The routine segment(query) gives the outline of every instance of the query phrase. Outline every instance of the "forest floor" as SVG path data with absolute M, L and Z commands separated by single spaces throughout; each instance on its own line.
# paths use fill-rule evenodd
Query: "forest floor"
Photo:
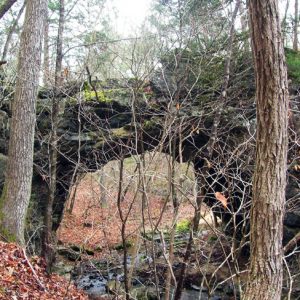
M 150 162 L 151 158 L 146 158 L 150 166 L 146 172 L 146 177 L 148 184 L 147 193 L 143 195 L 137 184 L 139 175 L 134 173 L 136 163 L 133 158 L 125 160 L 125 170 L 123 188 L 129 187 L 127 192 L 119 208 L 117 203 L 118 193 L 118 181 L 119 175 L 117 162 L 113 162 L 104 167 L 102 175 L 98 173 L 88 174 L 81 180 L 77 187 L 76 193 L 74 196 L 74 205 L 72 213 L 66 212 L 61 225 L 58 231 L 58 238 L 60 242 L 64 244 L 84 246 L 95 251 L 97 256 L 102 256 L 110 250 L 120 244 L 122 240 L 121 230 L 122 230 L 121 212 L 123 219 L 127 218 L 125 228 L 125 236 L 127 241 L 134 239 L 137 233 L 144 232 L 151 232 L 155 228 L 166 231 L 171 228 L 174 218 L 174 211 L 171 199 L 168 198 L 168 191 L 167 164 L 161 155 L 154 162 Z M 179 193 L 177 197 L 180 204 L 176 221 L 179 224 L 183 223 L 189 224 L 193 217 L 195 208 L 193 192 L 193 175 L 186 164 L 180 166 L 178 163 L 175 184 L 183 189 L 183 193 Z M 212 222 L 211 216 L 207 208 L 203 208 L 202 212 L 210 223 Z M 183 184 L 179 173 L 186 174 Z M 105 177 L 101 185 L 99 182 L 100 175 Z M 144 205 L 142 200 L 144 195 Z
M 134 277 L 145 286 L 153 285 L 154 280 L 151 268 L 144 258 L 148 257 L 154 246 L 159 281 L 159 285 L 163 287 L 167 268 L 164 253 L 169 247 L 170 233 L 174 223 L 176 228 L 174 244 L 174 275 L 178 276 L 179 269 L 189 236 L 189 228 L 195 212 L 195 182 L 193 173 L 187 164 L 176 164 L 176 170 L 173 181 L 177 191 L 176 198 L 180 206 L 176 215 L 170 195 L 169 160 L 162 155 L 158 155 L 155 159 L 149 155 L 146 159 L 144 171 L 146 185 L 145 194 L 140 184 L 141 174 L 136 172 L 137 158 L 133 157 L 124 161 L 124 170 L 121 195 L 126 194 L 118 206 L 118 192 L 120 175 L 118 162 L 112 162 L 105 166 L 99 173 L 88 173 L 82 178 L 71 196 L 74 202 L 72 213 L 68 212 L 71 200 L 67 202 L 65 214 L 58 232 L 59 247 L 68 253 L 61 258 L 59 272 L 65 273 L 66 256 L 69 260 L 75 248 L 74 264 L 70 263 L 73 268 L 72 278 L 84 289 L 89 293 L 95 292 L 95 287 L 109 289 L 110 284 L 115 284 L 115 279 L 109 279 L 113 274 L 106 268 L 118 269 L 118 276 L 122 276 L 123 247 L 122 242 L 122 226 L 126 218 L 125 235 L 128 258 L 139 257 Z M 200 278 L 199 268 L 199 259 L 201 265 L 206 264 L 206 274 L 212 274 L 223 259 L 227 248 L 225 238 L 215 236 L 221 232 L 214 227 L 214 221 L 210 209 L 204 205 L 201 212 L 200 231 L 194 236 L 195 250 L 191 256 L 191 267 L 187 272 L 187 286 L 198 286 Z M 218 269 L 219 278 L 225 278 L 229 276 L 227 266 Z M 212 264 L 206 263 L 209 257 Z
M 112 190 L 107 197 L 104 205 L 101 200 L 101 190 L 97 176 L 89 173 L 78 185 L 72 214 L 66 212 L 58 233 L 58 238 L 63 247 L 82 249 L 80 259 L 70 266 L 74 266 L 71 276 L 79 287 L 85 290 L 92 298 L 101 294 L 110 299 L 115 295 L 119 296 L 124 294 L 119 283 L 123 275 L 123 266 L 122 223 L 117 202 L 118 195 L 116 190 Z M 164 286 L 167 270 L 166 257 L 170 242 L 170 230 L 172 226 L 174 215 L 174 209 L 171 201 L 166 203 L 166 197 L 157 193 L 148 194 L 146 207 L 142 207 L 141 195 L 136 197 L 134 191 L 130 189 L 121 204 L 122 215 L 127 219 L 125 233 L 128 257 L 129 261 L 135 260 L 135 264 L 130 264 L 133 271 L 133 288 L 132 293 L 142 293 L 139 297 L 134 295 L 133 299 L 145 299 L 144 294 L 154 295 L 153 286 L 155 278 L 151 264 L 151 249 L 155 248 L 157 284 L 161 290 Z M 199 232 L 195 234 L 195 250 L 191 254 L 184 284 L 185 290 L 184 299 L 193 299 L 198 298 L 199 288 L 203 277 L 201 270 L 210 278 L 215 271 L 218 278 L 216 285 L 212 280 L 215 295 L 224 297 L 221 299 L 231 299 L 222 291 L 228 291 L 232 294 L 232 289 L 225 284 L 218 287 L 218 283 L 230 277 L 230 268 L 221 265 L 228 250 L 226 239 L 221 237 L 217 238 L 214 229 L 213 219 L 209 209 L 203 206 Z M 186 249 L 189 233 L 189 226 L 194 216 L 194 198 L 191 194 L 189 198 L 180 197 L 180 204 L 176 220 L 177 224 L 174 242 L 173 241 L 174 255 L 173 265 L 174 275 L 178 278 L 180 271 L 179 267 Z M 68 264 L 64 257 L 61 269 L 64 273 L 64 265 Z M 87 255 L 86 250 L 91 251 L 93 255 Z M 152 190 L 156 188 L 152 184 Z M 158 230 L 154 230 L 157 224 Z M 205 298 L 207 293 L 203 292 Z
M 74 285 L 64 278 L 55 274 L 48 276 L 43 259 L 36 257 L 28 258 L 23 249 L 15 245 L 15 244 L 0 242 L 0 300 L 14 300 L 23 299 L 34 300 L 38 299 L 45 300 L 62 300 L 66 299 L 79 300 L 84 300 L 89 298 L 81 290 L 76 289 Z
M 72 244 L 85 246 L 94 250 L 98 250 L 102 253 L 121 243 L 122 239 L 121 233 L 122 223 L 118 208 L 117 201 L 108 201 L 104 206 L 95 195 L 95 189 L 91 189 L 91 187 L 88 183 L 89 179 L 85 178 L 80 184 L 77 191 L 74 208 L 72 214 L 66 212 L 58 233 L 58 238 L 64 244 Z M 145 222 L 142 221 L 142 209 L 140 201 L 134 200 L 134 194 L 128 193 L 121 205 L 121 209 L 124 217 L 127 217 L 126 228 L 126 239 L 131 240 L 139 233 L 145 229 L 146 232 L 151 231 L 158 222 L 158 229 L 163 230 L 170 228 L 172 224 L 173 216 L 173 209 L 171 203 L 167 203 L 165 209 L 165 200 L 160 197 L 151 195 L 148 199 L 147 207 L 144 208 L 144 212 Z M 194 208 L 191 202 L 186 201 L 181 204 L 177 218 L 177 223 L 186 220 L 191 221 L 194 213 Z M 117 199 L 116 192 L 112 197 Z

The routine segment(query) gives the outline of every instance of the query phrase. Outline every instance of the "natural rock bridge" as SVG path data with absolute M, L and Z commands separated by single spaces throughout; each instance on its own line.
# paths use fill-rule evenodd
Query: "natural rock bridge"
M 218 92 L 208 93 L 200 90 L 174 91 L 166 90 L 160 82 L 143 83 L 132 80 L 123 82 L 112 80 L 105 83 L 83 84 L 69 85 L 57 95 L 51 89 L 39 92 L 35 149 L 35 173 L 33 181 L 33 205 L 40 213 L 43 209 L 48 191 L 49 170 L 48 143 L 51 126 L 51 97 L 57 97 L 66 102 L 59 126 L 57 191 L 54 207 L 54 229 L 58 229 L 69 192 L 78 174 L 97 171 L 109 161 L 122 159 L 149 151 L 157 151 L 167 153 L 180 162 L 193 162 L 196 173 L 206 178 L 197 184 L 204 185 L 205 202 L 211 206 L 217 203 L 214 192 L 224 192 L 229 198 L 228 211 L 218 204 L 215 210 L 225 222 L 231 221 L 232 216 L 240 207 L 243 201 L 244 208 L 235 216 L 238 222 L 243 220 L 249 212 L 249 202 L 251 195 L 251 180 L 254 156 L 255 109 L 253 95 L 253 83 L 239 93 L 234 93 L 220 112 Z M 297 133 L 295 129 L 291 134 L 289 162 L 289 183 L 287 193 L 287 204 L 285 243 L 300 230 L 300 221 L 299 190 L 298 148 L 293 139 Z M 5 165 L 5 157 L 7 150 L 9 108 L 4 105 L 1 112 L 1 133 L 0 138 L 1 166 Z M 298 106 L 299 99 L 292 90 L 294 111 L 299 111 Z M 214 150 L 209 157 L 208 145 L 214 137 Z M 300 118 L 294 113 L 295 122 Z M 219 118 L 218 126 L 215 128 L 217 118 Z

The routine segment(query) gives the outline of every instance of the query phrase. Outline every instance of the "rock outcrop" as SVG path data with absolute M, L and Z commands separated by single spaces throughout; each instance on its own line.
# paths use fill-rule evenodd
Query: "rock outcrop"
M 83 89 L 87 84 L 77 84 L 81 89 L 74 86 L 56 96 L 65 101 L 65 107 L 59 126 L 57 193 L 54 208 L 54 229 L 58 228 L 69 191 L 78 174 L 95 171 L 111 160 L 117 160 L 149 151 L 160 151 L 174 156 L 179 161 L 184 162 L 189 161 L 193 162 L 196 170 L 200 171 L 204 164 L 210 164 L 207 181 L 208 187 L 205 200 L 225 222 L 230 223 L 233 213 L 240 211 L 236 216 L 239 223 L 249 215 L 249 202 L 251 198 L 251 179 L 254 161 L 255 133 L 255 110 L 253 81 L 242 93 L 236 90 L 230 92 L 228 101 L 222 111 L 213 155 L 208 163 L 206 146 L 212 134 L 212 130 L 219 103 L 218 93 L 206 94 L 197 88 L 184 92 L 175 100 L 154 81 L 143 83 L 132 81 L 118 85 L 118 80 L 106 85 L 95 83 L 94 89 Z M 50 113 L 51 109 L 50 102 L 51 91 L 42 91 L 38 103 L 36 139 L 35 144 L 35 173 L 33 183 L 33 192 L 37 207 L 42 211 L 48 189 L 48 144 L 51 127 Z M 299 179 L 298 156 L 299 150 L 295 138 L 297 131 L 291 130 L 287 200 L 287 211 L 285 223 L 285 243 L 300 230 Z M 9 110 L 0 111 L 0 160 L 1 167 L 0 182 L 3 182 L 3 165 L 7 151 L 8 125 Z M 223 192 L 229 200 L 229 210 L 224 210 L 221 205 L 215 198 L 215 192 Z M 299 110 L 299 97 L 293 93 L 293 106 Z M 294 119 L 297 120 L 298 114 L 294 112 Z

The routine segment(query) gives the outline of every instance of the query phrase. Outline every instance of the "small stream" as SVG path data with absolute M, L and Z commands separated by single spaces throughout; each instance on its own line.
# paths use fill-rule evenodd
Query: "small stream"
M 119 261 L 116 259 L 114 263 L 105 261 L 95 261 L 94 264 L 91 262 L 82 262 L 79 268 L 73 272 L 72 276 L 78 288 L 82 289 L 89 295 L 91 299 L 95 299 L 99 296 L 107 294 L 122 294 L 124 289 L 124 278 L 123 267 L 121 263 L 122 258 L 121 255 Z M 157 291 L 154 286 L 154 280 L 150 265 L 153 260 L 142 253 L 137 256 L 135 267 L 135 274 L 132 279 L 131 294 L 133 299 L 141 300 L 152 299 L 158 299 L 157 295 Z M 230 284 L 219 286 L 211 297 L 209 297 L 207 288 L 201 288 L 193 282 L 189 283 L 185 283 L 185 287 L 182 293 L 181 300 L 192 300 L 196 299 L 203 300 L 228 300 L 233 299 L 233 290 Z M 160 263 L 158 260 L 158 273 L 160 273 L 160 283 L 161 287 L 164 285 L 165 269 L 160 269 Z M 159 289 L 160 298 L 163 299 L 163 288 Z M 129 256 L 127 261 L 129 270 L 131 263 L 131 257 Z M 200 283 L 200 274 L 197 281 Z M 173 266 L 176 272 L 176 265 Z M 179 264 L 177 264 L 178 269 Z
M 65 273 L 71 273 L 71 278 L 77 287 L 85 291 L 90 297 L 90 299 L 97 299 L 101 296 L 109 294 L 114 295 L 120 295 L 124 294 L 123 253 L 115 251 L 115 254 L 108 260 L 101 260 L 91 259 L 80 262 L 74 270 Z M 147 255 L 145 250 L 140 249 L 137 255 L 131 254 L 131 248 L 128 249 L 128 256 L 127 263 L 128 271 L 132 266 L 132 257 L 135 257 L 133 276 L 131 282 L 131 293 L 132 299 L 145 300 L 163 299 L 163 286 L 165 285 L 166 263 L 160 247 L 161 247 L 160 235 L 156 235 L 153 239 L 157 246 L 156 260 L 158 284 L 159 288 L 155 289 L 155 278 L 153 270 L 153 259 Z M 223 300 L 238 299 L 238 297 L 234 297 L 234 290 L 232 285 L 229 281 L 225 284 L 217 286 L 210 298 L 208 289 L 204 287 L 200 288 L 202 278 L 198 267 L 194 264 L 190 264 L 181 298 L 181 300 L 192 300 L 196 299 L 203 300 Z M 186 242 L 188 238 L 188 234 L 181 234 L 176 236 L 176 248 L 174 253 L 177 258 L 174 262 L 173 270 L 176 277 L 180 268 L 179 258 L 184 252 Z M 205 267 L 210 270 L 215 270 L 216 264 L 212 264 Z M 207 275 L 211 274 L 214 271 L 210 271 Z M 172 299 L 172 290 L 170 300 Z
M 103 276 L 97 271 L 88 273 L 80 276 L 75 281 L 78 288 L 82 289 L 89 295 L 91 299 L 95 299 L 99 296 L 102 296 L 109 293 L 114 295 L 114 291 L 120 293 L 123 286 L 124 277 L 123 274 L 116 275 L 116 273 L 112 272 L 107 275 L 109 276 Z M 202 300 L 228 300 L 233 298 L 225 294 L 224 291 L 217 290 L 214 295 L 209 298 L 208 294 L 206 289 L 203 289 L 200 294 L 200 288 L 194 286 L 194 289 L 184 289 L 182 293 L 181 300 L 193 300 L 197 299 Z M 142 284 L 143 281 L 146 281 L 142 278 L 134 278 L 132 285 L 132 295 L 133 299 L 141 300 L 152 299 L 158 299 L 156 295 L 156 291 L 154 287 L 149 285 L 149 286 Z M 160 295 L 163 297 L 163 293 L 161 291 Z M 170 296 L 170 300 L 173 298 Z

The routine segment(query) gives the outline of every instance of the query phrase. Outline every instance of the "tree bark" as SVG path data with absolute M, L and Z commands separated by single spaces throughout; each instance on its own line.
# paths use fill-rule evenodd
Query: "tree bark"
M 294 33 L 293 46 L 293 50 L 298 51 L 298 32 L 299 18 L 298 13 L 299 15 L 298 4 L 298 0 L 295 0 L 295 8 L 294 25 Z
M 33 165 L 33 153 L 34 135 L 36 115 L 36 101 L 38 89 L 39 74 L 41 62 L 41 46 L 46 5 L 47 0 L 30 0 L 27 5 L 24 26 L 21 38 L 18 62 L 16 86 L 13 104 L 8 157 L 5 185 L 1 199 L 1 226 L 2 234 L 9 240 L 13 240 L 20 244 L 24 244 L 24 227 L 28 205 L 31 193 L 31 188 Z
M 57 175 L 57 152 L 58 140 L 57 131 L 60 118 L 60 108 L 59 106 L 60 102 L 60 98 L 52 98 L 52 115 L 51 113 L 52 128 L 50 138 L 50 154 L 49 161 L 50 169 L 49 167 L 50 178 L 49 193 L 44 218 L 44 228 L 43 255 L 46 259 L 47 267 L 48 272 L 51 272 L 52 265 L 54 261 L 53 237 L 52 233 L 52 229 L 53 221 L 52 223 L 53 206 L 55 198 L 56 193 Z M 64 0 L 60 0 L 59 17 L 59 23 L 57 41 L 56 66 L 55 69 L 55 89 L 56 91 L 60 89 L 62 85 L 62 71 L 63 49 L 63 39 L 64 21 L 65 7 Z
M 250 269 L 246 290 L 243 299 L 248 300 L 252 299 L 259 300 L 281 300 L 282 278 L 282 238 L 285 197 L 287 161 L 287 148 L 288 136 L 287 132 L 288 118 L 288 92 L 287 73 L 279 19 L 278 2 L 274 0 L 265 1 L 261 0 L 250 0 L 249 7 L 253 55 L 255 64 L 256 86 L 257 120 L 256 165 L 253 180 L 253 195 L 251 213 L 251 231 L 250 238 L 251 242 Z
M 4 16 L 7 11 L 12 7 L 17 0 L 8 0 L 4 2 L 0 8 L 0 19 Z
M 44 47 L 43 66 L 44 67 L 43 74 L 43 83 L 45 87 L 47 87 L 49 86 L 50 74 L 50 69 L 49 50 L 49 23 L 48 16 L 49 18 L 48 8 L 46 11 L 46 19 L 44 29 Z

